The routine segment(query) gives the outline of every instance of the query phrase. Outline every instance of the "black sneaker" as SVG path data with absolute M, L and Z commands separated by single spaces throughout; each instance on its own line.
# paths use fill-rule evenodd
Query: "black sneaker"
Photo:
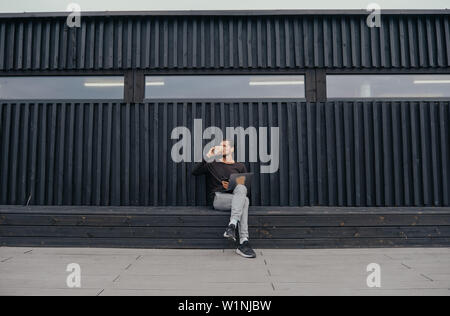
M 234 224 L 230 224 L 227 228 L 224 234 L 224 237 L 235 242 L 236 242 L 236 226 Z
M 245 258 L 256 258 L 256 254 L 250 245 L 251 244 L 247 241 L 246 241 L 238 247 L 236 251 L 236 253 Z

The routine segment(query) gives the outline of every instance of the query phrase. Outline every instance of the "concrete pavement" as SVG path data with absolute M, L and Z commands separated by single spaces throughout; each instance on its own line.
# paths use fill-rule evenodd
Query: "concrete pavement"
M 0 295 L 76 295 L 99 296 L 108 295 L 171 295 L 194 296 L 211 295 L 215 296 L 236 295 L 256 296 L 293 295 L 450 295 L 450 248 L 416 249 L 304 250 L 257 250 L 258 258 L 254 260 L 247 260 L 235 255 L 232 250 L 156 250 L 122 249 L 16 248 L 0 248 Z M 375 263 L 381 267 L 381 288 L 375 289 L 367 287 L 367 265 Z M 65 270 L 70 263 L 77 263 L 81 269 L 81 288 L 69 289 L 66 282 L 70 273 Z

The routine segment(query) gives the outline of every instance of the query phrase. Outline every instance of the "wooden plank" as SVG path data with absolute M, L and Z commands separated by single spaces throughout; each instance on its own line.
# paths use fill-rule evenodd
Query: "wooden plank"
M 84 183 L 82 193 L 82 200 L 84 205 L 93 205 L 92 193 L 93 175 L 93 155 L 94 121 L 94 104 L 90 103 L 92 104 L 86 105 L 87 118 L 85 124 L 85 129 L 84 152 L 85 152 L 83 164 L 83 181 Z
M 373 114 L 372 110 L 371 105 L 365 102 L 363 103 L 364 129 L 364 144 L 365 166 L 366 166 L 364 175 L 365 179 L 366 191 L 366 201 L 367 205 L 375 205 L 375 178 L 374 174 L 375 170 L 374 159 L 374 144 L 373 121 Z
M 418 103 L 414 102 L 410 104 L 411 131 L 412 151 L 413 188 L 414 206 L 422 205 L 423 203 L 422 179 L 421 176 L 422 172 L 421 157 L 421 153 L 420 122 L 419 107 Z
M 111 175 L 112 159 L 111 161 L 112 153 L 112 138 L 113 134 L 112 130 L 113 120 L 113 111 L 117 104 L 106 104 L 105 113 L 106 118 L 104 123 L 105 125 L 105 140 L 103 145 L 104 147 L 104 152 L 101 157 L 104 159 L 102 171 L 102 197 L 101 201 L 106 204 L 111 204 L 111 198 L 110 193 L 112 185 Z
M 438 103 L 430 103 L 430 118 L 431 140 L 431 170 L 430 172 L 432 176 L 433 194 L 433 206 L 441 206 L 443 199 L 442 194 L 442 190 L 443 184 L 441 180 L 441 177 L 443 173 L 443 167 L 440 161 L 439 148 L 439 134 L 438 129 L 439 125 L 438 120 Z
M 343 125 L 344 125 L 343 112 L 343 107 L 342 103 L 334 103 L 335 111 L 335 117 L 336 127 L 335 131 L 336 135 L 336 139 L 337 175 L 337 189 L 338 203 L 335 205 L 341 206 L 345 205 L 346 198 L 345 197 L 345 143 L 344 138 L 345 133 Z
M 122 146 L 121 136 L 123 132 L 121 126 L 121 104 L 114 104 L 112 111 L 112 130 L 110 131 L 112 136 L 111 139 L 111 162 L 110 181 L 111 185 L 110 192 L 110 204 L 116 206 L 121 205 L 121 159 L 121 144 Z
M 11 136 L 11 126 L 12 118 L 11 120 L 12 110 L 12 105 L 7 103 L 4 116 L 4 130 L 0 130 L 1 134 L 0 137 L 1 145 L 0 161 L 1 159 L 1 168 L 0 172 L 1 176 L 0 185 L 0 203 L 7 204 L 8 196 L 7 198 L 8 190 L 8 181 L 9 175 L 8 175 L 10 168 L 10 157 L 9 153 Z
M 306 107 L 307 125 L 307 151 L 308 163 L 307 161 L 308 169 L 308 176 L 309 198 L 309 205 L 317 205 L 317 156 L 316 147 L 317 143 L 316 136 L 316 124 L 315 115 L 316 109 L 315 104 L 308 103 Z
M 20 238 L 16 237 L 0 237 L 0 245 L 14 247 L 86 247 L 111 248 L 145 248 L 168 249 L 222 249 L 235 248 L 235 245 L 224 239 L 147 239 L 129 238 L 125 239 L 97 238 L 37 238 L 24 237 Z M 255 239 L 251 241 L 253 247 L 260 249 L 268 248 L 273 249 L 326 248 L 374 248 L 417 247 L 450 247 L 450 238 L 355 238 L 353 239 L 289 239 L 276 240 L 278 239 L 267 240 Z
M 328 105 L 328 103 L 325 107 L 326 134 L 326 145 L 327 167 L 327 178 L 326 182 L 328 183 L 328 205 L 337 205 L 337 167 L 336 160 L 337 162 L 336 151 L 336 137 L 335 130 L 334 109 L 333 105 Z
M 396 102 L 391 104 L 392 128 L 392 137 L 393 151 L 392 149 L 394 172 L 393 171 L 394 181 L 394 205 L 396 206 L 405 205 L 404 199 L 403 172 L 403 166 L 401 160 L 402 143 L 401 136 L 401 118 L 400 105 Z
M 45 198 L 47 186 L 46 181 L 47 166 L 48 160 L 46 149 L 47 147 L 47 110 L 48 104 L 44 103 L 40 105 L 41 109 L 39 118 L 40 126 L 38 127 L 39 131 L 38 144 L 39 149 L 38 149 L 37 172 L 37 176 L 36 180 L 37 184 L 36 201 L 38 205 L 45 205 Z
M 402 153 L 403 161 L 402 159 L 403 171 L 404 195 L 404 204 L 409 206 L 414 204 L 412 191 L 413 191 L 412 163 L 411 159 L 412 155 L 411 144 L 411 124 L 409 112 L 409 103 L 402 102 L 401 107 L 401 132 L 402 136 L 401 143 L 403 148 Z
M 318 205 L 325 206 L 323 205 L 328 205 L 328 197 L 327 184 L 328 180 L 327 175 L 327 166 L 326 143 L 326 132 L 325 111 L 324 106 L 321 102 L 316 105 L 316 130 L 315 130 L 317 142 L 316 146 L 317 162 L 317 199 Z
M 30 153 L 28 169 L 29 171 L 29 176 L 27 192 L 27 203 L 31 204 L 31 205 L 35 204 L 36 180 L 36 173 L 37 153 L 38 131 L 38 120 L 39 104 L 33 104 L 33 111 L 31 116 L 30 133 L 31 133 L 30 138 L 31 143 L 29 146 Z
M 279 175 L 279 183 L 280 197 L 278 205 L 282 206 L 286 206 L 290 205 L 289 202 L 289 164 L 288 153 L 290 144 L 288 138 L 289 131 L 288 131 L 286 122 L 284 121 L 288 120 L 286 110 L 287 104 L 283 103 L 277 103 L 277 111 L 278 125 L 280 132 L 280 151 L 283 153 L 287 153 L 280 156 Z
M 19 131 L 21 116 L 22 116 L 21 112 L 22 106 L 19 104 L 14 104 L 14 119 L 12 125 L 12 133 L 11 138 L 12 142 L 11 147 L 11 162 L 10 173 L 9 196 L 9 204 L 17 204 L 17 194 L 18 166 L 19 160 L 18 162 L 19 152 L 19 145 L 20 129 Z
M 386 227 L 381 227 L 300 227 L 250 228 L 250 234 L 251 238 L 262 239 L 293 239 L 344 238 L 356 239 L 363 238 L 439 238 L 450 237 L 450 226 L 444 226 L 400 227 Z M 222 232 L 219 229 L 218 233 Z M 192 234 L 189 236 L 196 236 Z
M 54 197 L 54 193 L 55 171 L 55 157 L 56 153 L 55 146 L 56 148 L 57 111 L 58 104 L 54 103 L 55 104 L 51 105 L 49 124 L 49 142 L 48 165 L 48 172 L 47 189 L 46 204 L 55 204 Z
M 38 239 L 42 237 L 69 238 L 139 238 L 172 239 L 178 238 L 189 239 L 212 239 L 216 238 L 221 239 L 224 231 L 224 227 L 94 227 L 54 226 L 0 226 L 0 236 L 5 237 L 35 237 Z M 251 238 L 264 239 L 300 239 L 333 238 L 426 238 L 430 237 L 437 238 L 450 237 L 450 226 L 426 226 L 422 227 L 317 227 L 313 228 L 307 227 L 298 227 L 276 228 L 278 227 L 251 228 L 249 232 Z
M 306 154 L 305 156 L 306 149 L 304 143 L 303 131 L 306 129 L 305 118 L 304 111 L 305 113 L 305 108 L 306 104 L 302 102 L 297 108 L 296 118 L 297 122 L 297 140 L 298 152 L 299 162 L 298 160 L 299 168 L 299 193 L 298 191 L 299 199 L 299 206 L 305 206 L 306 200 L 307 179 L 305 173 L 307 163 Z M 263 183 L 261 180 L 261 184 L 263 187 Z
M 362 111 L 363 103 L 355 103 L 353 107 L 354 127 L 354 162 L 355 160 L 354 168 L 355 170 L 354 174 L 355 188 L 355 205 L 359 207 L 365 205 L 366 205 L 365 194 L 366 187 L 364 181 L 365 168 L 363 151 L 363 138 L 364 130 L 363 115 Z
M 229 216 L 225 214 L 223 215 L 211 215 L 205 216 L 197 215 L 173 215 L 137 216 L 129 215 L 115 216 L 95 215 L 48 215 L 26 214 L 0 214 L 0 225 L 61 226 L 124 227 L 156 227 L 160 226 L 171 227 L 178 227 L 182 226 L 191 227 L 224 227 L 228 224 Z M 252 227 L 356 227 L 395 226 L 439 226 L 450 225 L 450 215 L 403 215 L 399 214 L 389 215 L 364 215 L 316 215 L 294 216 L 265 216 L 251 215 L 249 219 L 249 225 Z
M 29 152 L 28 139 L 29 141 L 29 126 L 30 108 L 27 104 L 23 105 L 24 109 L 22 117 L 22 124 L 23 128 L 21 132 L 21 136 L 20 139 L 21 143 L 20 150 L 21 152 L 19 160 L 20 160 L 19 173 L 19 180 L 18 178 L 19 184 L 18 192 L 19 196 L 18 199 L 18 203 L 25 205 L 28 197 L 27 190 L 27 164 Z
M 393 144 L 392 121 L 392 116 L 390 104 L 383 102 L 382 105 L 382 141 L 383 145 L 382 148 L 383 158 L 384 192 L 384 206 L 394 206 L 394 194 L 395 196 L 394 187 L 394 179 L 393 174 L 394 174 L 393 151 Z
M 81 103 L 77 103 L 75 106 L 75 123 L 74 156 L 73 165 L 74 163 L 73 194 L 73 205 L 82 205 L 82 193 L 84 184 L 83 177 L 83 155 L 84 151 L 83 149 L 86 125 L 84 120 L 85 104 Z
M 373 118 L 374 140 L 374 162 L 375 166 L 374 170 L 375 178 L 375 205 L 380 206 L 385 205 L 384 201 L 383 180 L 383 160 L 382 137 L 383 137 L 382 132 L 381 105 L 378 103 L 373 103 Z
M 56 159 L 57 161 L 55 165 L 55 172 L 57 175 L 55 181 L 55 196 L 56 194 L 54 205 L 62 205 L 63 201 L 64 175 L 63 171 L 65 166 L 65 159 L 64 157 L 65 153 L 64 149 L 65 139 L 66 113 L 67 105 L 63 103 L 60 107 L 58 119 L 58 131 L 57 136 L 58 138 L 56 148 Z
M 99 103 L 96 107 L 97 115 L 97 121 L 94 125 L 94 148 L 93 169 L 94 167 L 93 176 L 93 186 L 92 201 L 92 205 L 101 205 L 101 197 L 102 175 L 102 171 L 104 163 L 102 159 L 102 154 L 103 122 L 103 113 L 104 105 Z
M 433 205 L 432 191 L 433 191 L 432 181 L 431 162 L 431 130 L 430 123 L 429 108 L 428 104 L 424 102 L 420 102 L 419 108 L 420 110 L 420 134 L 422 161 L 422 173 L 424 205 L 429 206 Z

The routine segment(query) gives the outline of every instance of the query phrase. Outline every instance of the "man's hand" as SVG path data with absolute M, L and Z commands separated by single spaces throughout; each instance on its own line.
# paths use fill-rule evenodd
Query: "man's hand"
M 245 181 L 246 179 L 243 175 L 242 177 L 238 177 L 236 180 L 236 183 L 239 185 L 245 185 Z
M 223 150 L 222 146 L 214 146 L 216 147 L 212 147 L 208 152 L 206 156 L 208 159 L 213 157 L 221 155 Z
M 229 186 L 229 182 L 225 181 L 222 181 L 222 186 L 223 184 L 224 189 L 228 190 Z

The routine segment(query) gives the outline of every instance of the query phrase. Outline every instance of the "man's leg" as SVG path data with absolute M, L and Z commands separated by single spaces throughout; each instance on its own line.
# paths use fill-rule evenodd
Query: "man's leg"
M 243 244 L 244 242 L 249 240 L 248 221 L 248 213 L 250 202 L 248 198 L 249 197 L 246 197 L 241 218 L 239 224 L 239 228 L 240 244 Z
M 221 211 L 227 211 L 229 212 L 232 208 L 233 194 L 217 192 L 215 196 L 214 202 L 213 205 L 214 209 Z M 236 241 L 236 231 L 237 225 L 236 223 L 232 223 L 230 222 L 224 234 L 224 237 L 231 240 Z
M 247 188 L 243 185 L 237 185 L 234 191 L 233 192 L 233 196 L 231 208 L 231 216 L 230 223 L 237 225 L 237 223 L 242 221 L 242 219 L 246 205 L 248 210 L 248 207 Z
M 242 243 L 247 240 L 247 242 L 249 237 L 248 228 L 248 216 L 249 200 L 247 197 L 247 188 L 243 185 L 238 185 L 233 192 L 233 194 L 227 193 L 216 193 L 216 196 L 214 200 L 214 205 L 213 205 L 216 210 L 221 210 L 225 211 L 231 209 L 231 213 L 229 226 L 224 236 L 231 239 L 235 240 L 235 235 L 234 231 L 238 226 L 238 222 L 239 224 L 240 242 Z
M 242 210 L 241 218 L 239 224 L 240 243 L 237 249 L 236 248 L 236 253 L 243 257 L 248 258 L 256 258 L 256 254 L 250 245 L 249 241 L 248 224 L 248 212 L 250 201 L 246 196 L 245 201 Z
M 230 224 L 225 233 L 224 236 L 231 239 L 230 237 L 235 235 L 234 229 L 235 230 L 237 223 L 239 223 L 240 244 L 236 251 L 240 255 L 246 258 L 256 258 L 256 254 L 248 242 L 249 235 L 248 228 L 248 213 L 250 202 L 247 196 L 247 190 L 245 186 L 237 186 L 233 194 L 217 193 L 214 202 L 214 209 L 223 211 L 231 209 L 231 213 Z
M 227 211 L 231 210 L 231 214 L 230 221 L 235 224 L 241 220 L 244 210 L 247 201 L 248 204 L 247 192 L 247 188 L 242 185 L 238 185 L 233 192 L 233 194 L 229 193 L 224 193 L 218 192 L 215 197 L 213 206 L 215 210 Z

